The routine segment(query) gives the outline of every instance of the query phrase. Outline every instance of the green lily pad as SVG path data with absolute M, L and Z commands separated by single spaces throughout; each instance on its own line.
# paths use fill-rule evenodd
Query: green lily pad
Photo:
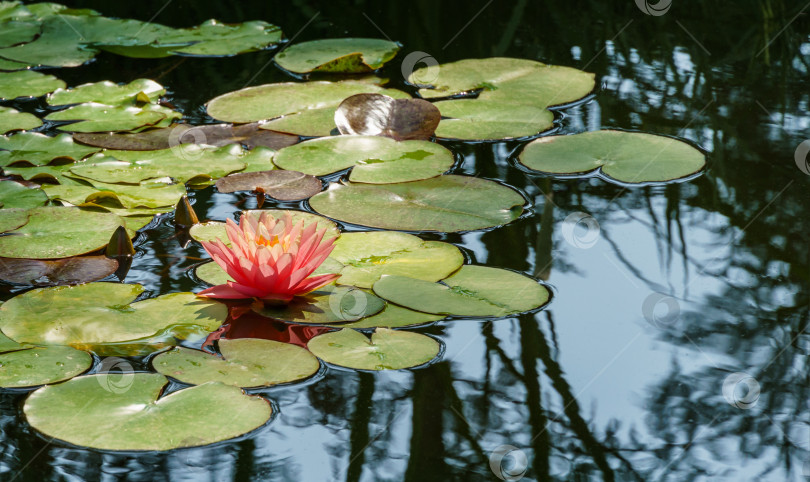
M 152 151 L 115 151 L 109 150 L 91 157 L 71 168 L 72 173 L 86 179 L 108 183 L 117 183 L 138 184 L 145 180 L 170 177 L 177 182 L 184 183 L 200 178 L 215 179 L 225 176 L 230 173 L 244 169 L 247 165 L 240 159 L 247 154 L 239 145 L 231 145 L 219 148 L 206 147 L 194 144 L 183 145 L 182 150 L 178 148 Z
M 357 329 L 382 327 L 387 328 L 413 327 L 435 322 L 445 318 L 443 315 L 430 314 L 412 310 L 396 305 L 388 303 L 381 312 L 375 315 L 368 317 L 356 322 L 341 325 L 342 328 L 350 328 Z
M 62 159 L 79 160 L 101 149 L 95 147 L 91 147 L 75 143 L 69 134 L 60 134 L 54 137 L 50 137 L 39 133 L 25 132 L 9 136 L 0 136 L 0 166 L 4 167 L 17 162 L 26 162 L 36 166 L 43 166 L 56 159 Z
M 75 285 L 99 280 L 114 273 L 119 266 L 117 261 L 103 256 L 85 256 L 53 260 L 45 260 L 14 258 L 0 258 L 0 279 L 7 282 L 37 286 Z
M 0 210 L 0 233 L 11 231 L 25 225 L 28 221 L 29 217 L 29 211 L 25 209 L 13 209 L 5 208 Z
M 0 47 L 6 47 L 21 43 L 27 42 L 33 40 L 40 31 L 40 26 L 37 22 L 14 21 L 3 22 L 3 28 L 0 32 Z
M 0 328 L 8 336 L 18 342 L 46 345 L 68 345 L 80 348 L 90 346 L 128 342 L 156 336 L 170 334 L 181 337 L 203 334 L 217 329 L 227 318 L 227 305 L 197 297 L 191 293 L 173 293 L 142 301 L 132 303 L 144 289 L 140 285 L 97 282 L 74 286 L 64 286 L 34 289 L 11 299 L 0 307 Z
M 462 266 L 464 257 L 457 247 L 451 244 L 437 241 L 424 241 L 418 237 L 407 233 L 383 231 L 344 233 L 338 238 L 330 257 L 343 265 L 340 271 L 341 277 L 337 280 L 338 284 L 369 288 L 383 275 L 399 275 L 434 282 L 445 278 Z
M 160 397 L 168 381 L 164 376 L 153 373 L 126 373 L 128 386 L 125 391 L 108 389 L 106 378 L 111 375 L 104 373 L 75 378 L 65 383 L 43 387 L 33 392 L 26 400 L 23 410 L 29 425 L 47 436 L 76 445 L 105 450 L 167 450 L 205 445 L 237 437 L 264 425 L 272 416 L 272 409 L 267 401 L 259 397 L 245 395 L 239 388 L 216 383 L 210 383 L 185 389 Z
M 386 137 L 372 136 L 336 136 L 309 140 L 280 150 L 274 158 L 273 162 L 283 169 L 294 170 L 317 176 L 321 176 L 352 167 L 350 181 L 378 184 L 404 182 L 436 177 L 450 169 L 455 162 L 452 152 L 435 143 L 417 140 L 399 142 Z
M 53 182 L 66 185 L 76 185 L 83 186 L 85 185 L 73 177 L 70 177 L 70 170 L 75 163 L 58 164 L 39 166 L 29 166 L 22 163 L 18 163 L 8 167 L 4 167 L 3 170 L 7 175 L 14 175 L 22 177 L 25 180 L 48 183 Z
M 163 120 L 179 118 L 182 116 L 168 108 L 152 104 L 147 104 L 143 107 L 127 106 L 118 105 L 114 106 L 92 102 L 73 106 L 61 111 L 54 112 L 46 116 L 45 120 L 56 121 L 78 121 L 65 125 L 59 126 L 58 129 L 73 132 L 126 131 L 157 124 Z
M 17 342 L 9 338 L 4 334 L 0 331 L 0 353 L 5 353 L 24 349 L 32 347 L 30 345 L 17 343 Z
M 28 211 L 28 222 L 15 230 L 6 232 L 6 236 L 0 236 L 0 257 L 15 258 L 47 259 L 73 257 L 103 248 L 108 242 L 115 229 L 125 223 L 120 217 L 110 213 L 98 213 L 71 207 L 40 207 Z
M 585 97 L 595 88 L 595 75 L 565 66 L 548 65 L 531 60 L 510 58 L 486 58 L 484 59 L 467 59 L 436 66 L 428 66 L 415 70 L 408 78 L 409 82 L 420 86 L 419 95 L 424 98 L 441 98 L 481 90 L 479 99 L 545 107 L 569 103 Z
M 430 313 L 455 316 L 494 317 L 501 317 L 537 309 L 549 302 L 551 294 L 547 288 L 533 279 L 508 270 L 482 266 L 466 265 L 440 283 L 435 283 L 399 276 L 384 276 L 374 284 L 374 293 L 389 301 L 410 309 Z
M 93 102 L 109 105 L 132 104 L 141 99 L 150 102 L 157 101 L 165 92 L 164 87 L 156 82 L 148 79 L 137 79 L 129 83 L 121 85 L 108 81 L 89 83 L 68 89 L 57 89 L 48 96 L 47 100 L 48 104 L 56 106 L 61 105 L 87 103 Z
M 40 189 L 32 189 L 13 181 L 0 181 L 0 205 L 5 208 L 16 208 L 27 209 L 42 206 L 47 202 L 48 198 L 46 194 Z
M 101 17 L 90 17 L 59 14 L 43 18 L 41 34 L 33 41 L 18 45 L 4 48 L 0 48 L 0 57 L 34 66 L 67 67 L 73 67 L 81 65 L 95 57 L 97 51 L 86 46 L 86 37 L 83 33 L 83 24 L 89 18 L 94 20 Z
M 554 116 L 550 111 L 542 107 L 476 99 L 460 99 L 456 100 L 441 101 L 434 104 L 445 118 L 441 120 L 436 131 L 436 137 L 448 139 L 471 140 L 496 140 L 517 138 L 536 135 L 553 127 Z
M 316 221 L 318 230 L 326 228 L 325 240 L 326 239 L 340 235 L 340 231 L 336 224 L 328 219 L 318 215 L 304 211 L 275 209 L 269 209 L 265 210 L 248 210 L 242 212 L 242 216 L 247 216 L 258 217 L 265 212 L 277 219 L 283 218 L 286 212 L 290 212 L 293 223 L 297 223 L 303 220 L 306 225 Z M 216 239 L 222 240 L 226 245 L 230 244 L 226 232 L 224 222 L 209 221 L 209 222 L 196 224 L 190 228 L 189 233 L 195 240 L 212 242 Z
M 41 120 L 32 114 L 17 111 L 16 109 L 0 106 L 0 134 L 4 134 L 11 131 L 20 130 L 29 130 L 41 126 L 42 124 Z
M 644 133 L 606 130 L 563 136 L 553 136 L 537 139 L 526 146 L 519 156 L 520 163 L 533 170 L 551 174 L 576 175 L 598 172 L 608 179 L 630 184 L 671 181 L 691 176 L 703 170 L 705 166 L 705 156 L 701 151 L 684 142 L 668 137 Z
M 322 190 L 322 183 L 316 177 L 295 171 L 287 170 L 271 170 L 267 171 L 235 173 L 217 180 L 216 184 L 218 192 L 227 193 L 242 191 L 254 191 L 261 192 L 275 199 L 282 201 L 295 201 L 309 198 Z
M 378 185 L 355 183 L 340 184 L 332 183 L 328 189 L 309 199 L 310 206 L 320 214 L 348 223 L 386 229 L 417 231 L 455 232 L 482 229 L 506 224 L 518 218 L 523 210 L 524 198 L 514 190 L 489 180 L 466 176 L 445 175 L 429 179 L 405 183 Z
M 387 62 L 394 58 L 401 47 L 397 43 L 380 39 L 356 38 L 339 38 L 337 39 L 326 39 L 303 42 L 289 46 L 277 55 L 274 59 L 279 66 L 291 72 L 299 73 L 320 72 L 359 73 L 372 71 L 380 68 Z
M 380 312 L 385 307 L 385 302 L 376 296 L 365 291 L 351 287 L 337 287 L 333 285 L 328 285 L 306 295 L 294 298 L 289 304 L 279 306 L 254 304 L 252 308 L 257 313 L 266 317 L 293 323 L 312 324 L 321 324 L 342 323 L 359 320 Z
M 440 344 L 431 337 L 417 333 L 393 330 L 385 328 L 377 328 L 369 340 L 365 335 L 352 329 L 346 329 L 317 336 L 310 340 L 307 345 L 308 349 L 319 358 L 330 364 L 361 370 L 392 370 L 410 368 L 425 364 L 437 357 L 440 351 Z
M 20 97 L 39 97 L 60 88 L 64 88 L 66 84 L 61 80 L 52 75 L 48 75 L 32 70 L 17 71 L 19 72 L 0 73 L 0 100 L 14 99 Z
M 88 353 L 65 346 L 54 346 L 52 347 L 34 347 L 0 354 L 0 387 L 7 388 L 31 387 L 59 382 L 72 378 L 84 372 L 93 364 L 93 359 Z
M 267 122 L 261 123 L 260 128 L 290 135 L 294 135 L 306 137 L 318 137 L 329 136 L 337 133 L 334 119 L 336 108 L 331 106 L 326 108 L 304 110 L 301 112 L 283 116 Z
M 156 356 L 152 361 L 152 366 L 157 372 L 185 383 L 199 385 L 208 382 L 218 382 L 228 385 L 247 388 L 265 387 L 302 380 L 311 377 L 319 370 L 320 364 L 315 356 L 305 349 L 296 345 L 263 339 L 242 338 L 233 340 L 219 339 L 218 346 L 221 357 L 203 351 L 177 347 Z
M 171 211 L 183 195 L 187 195 L 184 184 L 168 184 L 160 182 L 145 181 L 138 185 L 116 184 L 99 182 L 92 180 L 92 186 L 76 185 L 43 185 L 42 189 L 46 192 L 50 199 L 64 201 L 73 205 L 82 206 L 89 203 L 96 204 L 108 201 L 126 208 L 167 208 L 163 212 Z
M 258 146 L 273 149 L 280 149 L 298 142 L 298 136 L 260 129 L 258 123 L 240 125 L 222 124 L 203 125 L 197 126 L 181 124 L 168 128 L 161 128 L 151 129 L 136 133 L 76 133 L 73 139 L 84 144 L 115 150 L 123 150 L 148 151 L 166 149 L 176 146 L 184 150 L 183 144 L 202 144 L 219 147 L 231 144 L 241 144 L 252 149 Z M 271 168 L 266 166 L 263 170 Z
M 250 87 L 218 96 L 207 103 L 208 114 L 215 119 L 228 122 L 246 123 L 303 113 L 312 110 L 321 110 L 326 118 L 330 120 L 334 129 L 334 113 L 339 104 L 347 97 L 360 93 L 380 93 L 396 98 L 410 98 L 407 93 L 393 89 L 384 89 L 369 82 L 347 81 L 333 82 L 320 81 L 303 83 L 277 83 Z M 271 124 L 264 124 L 264 128 L 276 130 Z
M 282 35 L 281 29 L 277 26 L 261 21 L 250 21 L 238 24 L 225 24 L 214 19 L 210 19 L 196 27 L 185 29 L 175 29 L 173 33 L 163 37 L 154 45 L 159 48 L 163 45 L 190 43 L 188 46 L 172 49 L 172 53 L 183 55 L 206 56 L 225 56 L 254 51 L 266 48 L 280 42 Z

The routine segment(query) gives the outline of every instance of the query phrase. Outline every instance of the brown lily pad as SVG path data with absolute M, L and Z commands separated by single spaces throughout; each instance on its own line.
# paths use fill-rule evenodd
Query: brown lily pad
M 271 170 L 255 172 L 237 173 L 218 179 L 216 185 L 219 192 L 228 193 L 239 191 L 254 191 L 261 192 L 280 201 L 292 201 L 306 199 L 322 191 L 322 185 L 320 180 L 314 176 L 295 171 L 285 170 Z
M 108 149 L 143 151 L 167 149 L 182 144 L 204 144 L 218 147 L 231 144 L 242 144 L 251 149 L 258 146 L 266 147 L 277 150 L 298 142 L 299 136 L 260 129 L 258 122 L 240 125 L 224 124 L 216 124 L 195 126 L 184 124 L 180 124 L 173 127 L 146 130 L 138 133 L 127 134 L 115 133 L 77 133 L 73 136 L 75 141 L 88 145 Z
M 373 135 L 389 137 L 398 140 L 422 140 L 429 139 L 434 133 L 441 119 L 440 110 L 430 102 L 420 99 L 395 99 L 386 95 L 361 93 L 346 98 L 339 106 L 335 114 L 335 123 L 342 135 Z
M 37 286 L 73 285 L 96 281 L 106 277 L 114 273 L 118 267 L 118 261 L 102 256 L 87 256 L 53 260 L 44 260 L 13 258 L 0 258 L 0 279 L 7 282 Z

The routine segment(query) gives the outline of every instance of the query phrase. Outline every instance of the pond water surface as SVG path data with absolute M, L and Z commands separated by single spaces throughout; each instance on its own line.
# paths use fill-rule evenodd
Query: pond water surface
M 65 2 L 119 16 L 185 27 L 215 17 L 224 21 L 266 20 L 281 26 L 295 41 L 331 37 L 389 37 L 404 44 L 402 55 L 382 71 L 401 87 L 401 56 L 416 50 L 442 61 L 505 55 L 596 72 L 598 89 L 591 100 L 559 112 L 561 134 L 615 127 L 682 137 L 708 152 L 708 170 L 694 180 L 667 185 L 626 188 L 597 179 L 554 179 L 530 176 L 514 166 L 519 143 L 444 144 L 464 157 L 458 172 L 498 180 L 522 190 L 532 202 L 529 214 L 506 226 L 486 232 L 424 236 L 458 244 L 475 263 L 512 269 L 547 281 L 555 289 L 552 304 L 538 313 L 493 321 L 454 319 L 416 330 L 439 337 L 446 344 L 442 359 L 426 368 L 370 374 L 331 368 L 314 380 L 263 391 L 279 411 L 272 422 L 242 438 L 205 447 L 161 453 L 103 453 L 50 441 L 29 427 L 20 414 L 26 391 L 0 391 L 0 480 L 498 480 L 494 472 L 526 469 L 524 480 L 799 480 L 810 478 L 810 258 L 810 223 L 805 209 L 810 198 L 810 170 L 796 163 L 797 148 L 810 137 L 808 74 L 810 66 L 810 19 L 799 3 L 773 1 L 714 4 L 674 0 L 666 14 L 647 15 L 633 2 L 459 2 L 433 1 L 324 3 L 286 2 Z M 170 58 L 140 61 L 102 53 L 91 65 L 57 71 L 70 85 L 103 80 L 122 82 L 146 76 L 169 87 L 169 98 L 194 123 L 209 122 L 202 104 L 213 96 L 248 86 L 291 79 L 271 63 L 273 50 L 219 59 Z M 206 255 L 196 243 L 182 250 L 165 218 L 138 236 L 136 259 L 126 281 L 142 283 L 151 295 L 203 288 L 188 271 Z M 199 218 L 223 220 L 257 202 L 246 194 L 220 194 L 211 188 L 191 192 Z M 595 223 L 565 224 L 580 213 L 591 216 Z M 496 450 L 506 444 L 514 448 L 499 463 Z M 308 208 L 305 203 L 282 203 L 281 207 Z M 28 111 L 45 105 L 24 104 Z

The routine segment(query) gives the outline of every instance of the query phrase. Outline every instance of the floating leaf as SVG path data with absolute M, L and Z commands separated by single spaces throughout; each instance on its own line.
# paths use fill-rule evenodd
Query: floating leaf
M 33 41 L 19 45 L 0 49 L 0 57 L 34 66 L 69 67 L 79 66 L 95 57 L 97 50 L 85 47 L 86 37 L 79 31 L 86 18 L 82 16 L 60 15 L 43 18 L 41 34 Z
M 170 128 L 160 128 L 147 130 L 136 133 L 76 133 L 73 138 L 81 143 L 108 149 L 146 151 L 166 149 L 183 144 L 204 144 L 218 147 L 230 144 L 241 144 L 251 148 L 261 146 L 273 149 L 280 149 L 298 142 L 298 136 L 260 129 L 258 123 L 240 125 L 220 124 L 193 126 L 184 124 L 180 124 Z
M 68 185 L 79 185 L 80 183 L 73 178 L 65 176 L 70 174 L 72 163 L 41 166 L 29 166 L 25 163 L 18 163 L 11 166 L 4 167 L 3 172 L 7 175 L 13 175 L 20 176 L 23 180 L 35 181 L 39 183 L 45 182 L 46 183 L 55 182 Z
M 221 338 L 217 344 L 222 357 L 205 352 L 181 347 L 176 347 L 155 357 L 152 361 L 152 366 L 157 372 L 185 383 L 197 385 L 212 381 L 234 386 L 247 388 L 271 386 L 306 379 L 315 374 L 320 368 L 319 362 L 309 351 L 296 345 L 269 340 L 248 338 L 230 340 Z
M 46 116 L 45 120 L 56 121 L 78 121 L 65 125 L 59 126 L 57 129 L 74 132 L 127 131 L 141 127 L 154 125 L 166 119 L 172 119 L 181 117 L 181 115 L 165 107 L 149 104 L 142 107 L 128 106 L 114 106 L 92 102 L 73 106 L 61 111 L 54 112 Z
M 343 325 L 340 327 L 357 329 L 382 327 L 391 328 L 411 327 L 423 325 L 443 319 L 444 315 L 435 315 L 412 310 L 388 303 L 380 313 L 363 319 L 359 321 Z
M 502 269 L 482 266 L 466 265 L 440 283 L 435 283 L 399 276 L 384 276 L 374 284 L 374 293 L 389 301 L 408 308 L 428 313 L 457 316 L 500 317 L 532 310 L 545 305 L 550 298 L 550 292 L 546 287 L 535 280 L 514 272 Z
M 242 216 L 252 216 L 258 218 L 261 214 L 265 212 L 277 219 L 283 218 L 285 214 L 289 212 L 295 224 L 303 220 L 306 225 L 316 221 L 318 230 L 326 228 L 325 238 L 340 236 L 340 231 L 336 224 L 328 219 L 318 215 L 304 211 L 273 209 L 266 210 L 249 210 L 242 212 Z M 190 234 L 196 241 L 206 241 L 211 242 L 218 238 L 229 246 L 229 240 L 226 234 L 225 223 L 221 222 L 213 221 L 194 225 L 190 230 Z
M 230 25 L 211 19 L 194 28 L 184 29 L 175 29 L 173 33 L 159 39 L 155 46 L 177 44 L 189 42 L 189 46 L 178 48 L 173 48 L 172 53 L 185 55 L 206 56 L 225 56 L 254 51 L 266 48 L 279 42 L 282 36 L 281 29 L 277 26 L 261 21 L 252 21 Z
M 0 331 L 0 353 L 5 353 L 19 350 L 29 348 L 32 346 L 25 344 L 20 344 L 9 338 Z
M 55 260 L 42 260 L 11 258 L 0 258 L 0 279 L 7 282 L 39 286 L 73 285 L 100 280 L 114 273 L 118 267 L 118 262 L 105 256 L 87 256 Z
M 40 31 L 40 25 L 35 22 L 13 21 L 3 22 L 3 28 L 0 32 L 0 47 L 6 47 L 21 43 L 24 43 L 33 40 Z
M 266 171 L 243 173 L 237 173 L 218 179 L 216 186 L 218 191 L 224 193 L 230 193 L 238 191 L 257 191 L 262 192 L 273 198 L 282 201 L 293 201 L 306 199 L 320 192 L 322 188 L 321 181 L 313 176 L 304 174 L 300 172 L 287 170 L 272 170 Z
M 93 364 L 93 359 L 88 353 L 65 346 L 54 346 L 52 347 L 34 347 L 0 354 L 0 387 L 7 388 L 31 387 L 58 382 L 72 378 L 86 371 Z
M 267 422 L 272 414 L 271 406 L 262 398 L 245 395 L 239 388 L 215 383 L 211 383 L 180 390 L 160 398 L 168 381 L 164 376 L 153 373 L 124 373 L 118 385 L 127 383 L 125 388 L 111 387 L 108 372 L 75 378 L 65 383 L 43 387 L 35 391 L 27 398 L 23 409 L 28 422 L 36 429 L 50 438 L 55 438 L 73 444 L 103 450 L 164 450 L 205 445 L 233 438 L 254 430 Z
M 16 208 L 27 209 L 42 206 L 47 202 L 48 198 L 46 194 L 40 189 L 32 189 L 13 181 L 0 181 L 0 205 L 5 208 Z
M 358 320 L 375 314 L 381 311 L 385 305 L 384 301 L 374 295 L 359 289 L 329 285 L 305 295 L 297 297 L 287 304 L 278 306 L 254 304 L 252 309 L 260 315 L 278 320 L 296 323 L 317 324 L 343 323 Z
M 430 138 L 434 133 L 441 119 L 441 114 L 438 108 L 431 103 L 421 99 L 396 99 L 380 94 L 356 94 L 346 99 L 339 105 L 335 115 L 335 123 L 342 135 L 369 135 L 390 137 L 396 140 L 425 140 Z
M 610 130 L 603 130 L 564 136 L 554 136 L 537 139 L 526 146 L 519 156 L 520 163 L 533 170 L 551 174 L 575 175 L 599 172 L 608 179 L 630 184 L 650 182 L 664 182 L 688 177 L 701 171 L 705 166 L 705 156 L 701 151 L 680 140 L 651 134 Z
M 229 281 L 235 281 L 215 262 L 210 262 L 199 265 L 194 271 L 195 275 L 201 280 L 212 285 L 218 285 L 225 284 Z
M 338 284 L 369 288 L 383 275 L 394 274 L 433 282 L 443 279 L 458 269 L 465 262 L 462 253 L 452 244 L 435 241 L 424 241 L 418 237 L 410 234 L 386 231 L 344 233 L 337 240 L 330 257 L 343 265 L 340 271 L 341 277 L 337 280 Z
M 209 101 L 207 105 L 208 114 L 215 119 L 227 122 L 247 123 L 305 112 L 315 109 L 327 111 L 329 120 L 334 124 L 334 111 L 345 98 L 358 93 L 380 93 L 396 98 L 409 98 L 408 94 L 394 89 L 384 89 L 368 82 L 350 81 L 332 82 L 320 81 L 303 83 L 278 83 L 249 87 L 219 96 Z M 264 127 L 273 130 L 272 124 L 265 124 Z
M 448 139 L 471 140 L 493 140 L 519 138 L 534 135 L 552 128 L 554 117 L 550 111 L 543 107 L 474 99 L 460 99 L 436 102 L 435 106 L 439 108 L 444 119 L 440 123 L 436 131 L 436 137 Z
M 0 106 L 0 134 L 4 134 L 11 131 L 20 130 L 29 130 L 41 126 L 42 124 L 39 118 L 31 114 L 18 111 L 16 109 Z
M 404 141 L 398 142 L 390 138 L 374 136 L 337 136 L 309 140 L 280 150 L 274 158 L 273 162 L 282 169 L 295 170 L 318 176 L 330 174 L 353 166 L 350 176 L 351 181 L 377 184 L 413 181 L 438 176 L 452 167 L 454 160 L 453 153 L 438 144 L 425 141 Z
M 28 221 L 29 217 L 29 211 L 24 209 L 10 209 L 6 208 L 4 209 L 0 209 L 0 232 L 7 232 L 18 228 L 25 225 Z
M 104 247 L 117 227 L 123 223 L 122 219 L 114 214 L 93 212 L 71 207 L 40 207 L 28 211 L 28 222 L 16 230 L 7 232 L 5 236 L 0 236 L 0 257 L 42 259 L 64 258 L 76 256 L 97 250 Z
M 143 181 L 169 177 L 180 183 L 185 183 L 199 178 L 214 179 L 225 176 L 230 173 L 244 169 L 247 165 L 240 159 L 246 154 L 238 144 L 217 148 L 188 144 L 181 149 L 168 149 L 152 151 L 116 151 L 108 150 L 101 154 L 97 154 L 72 167 L 70 172 L 83 178 L 106 183 L 117 183 L 138 184 Z
M 420 86 L 419 95 L 424 98 L 435 98 L 452 96 L 480 90 L 479 99 L 545 107 L 569 103 L 584 97 L 592 91 L 595 85 L 594 74 L 585 72 L 569 67 L 550 65 L 530 60 L 498 57 L 481 59 L 467 59 L 436 66 L 428 66 L 415 70 L 408 78 L 408 82 Z
M 377 328 L 369 340 L 365 335 L 352 329 L 346 329 L 317 336 L 308 342 L 308 349 L 319 358 L 330 364 L 361 370 L 392 370 L 416 367 L 432 361 L 440 353 L 440 344 L 430 336 L 404 331 L 397 331 L 384 328 Z
M 80 285 L 36 289 L 17 296 L 0 306 L 0 329 L 14 341 L 47 345 L 68 345 L 79 347 L 126 342 L 162 335 L 188 336 L 192 334 L 200 335 L 217 329 L 227 317 L 227 308 L 224 304 L 199 298 L 191 293 L 173 293 L 142 301 L 132 303 L 144 289 L 140 285 L 97 282 Z
M 56 159 L 62 159 L 79 160 L 100 150 L 99 148 L 86 146 L 74 143 L 70 134 L 60 134 L 54 137 L 50 137 L 39 133 L 24 132 L 9 136 L 0 136 L 0 162 L 0 166 L 4 167 L 10 164 L 24 161 L 36 166 L 43 166 Z
M 334 183 L 325 191 L 311 198 L 309 202 L 313 209 L 324 215 L 345 222 L 378 228 L 398 230 L 452 232 L 482 229 L 506 224 L 518 218 L 523 210 L 524 198 L 514 190 L 489 180 L 457 175 L 444 175 L 435 178 L 405 183 L 378 185 L 355 183 L 342 184 Z
M 39 97 L 60 88 L 64 88 L 66 84 L 61 80 L 52 75 L 48 75 L 32 70 L 24 70 L 18 72 L 0 73 L 0 100 L 14 99 L 18 97 Z
M 380 39 L 356 38 L 339 38 L 337 39 L 326 39 L 303 42 L 291 45 L 277 55 L 274 59 L 278 65 L 288 71 L 298 73 L 321 72 L 356 73 L 367 72 L 381 68 L 384 64 L 394 58 L 401 47 L 397 43 Z
M 87 103 L 93 102 L 109 105 L 134 104 L 139 94 L 144 95 L 149 102 L 157 101 L 165 92 L 164 87 L 158 83 L 149 79 L 137 79 L 129 83 L 121 85 L 108 81 L 89 83 L 68 89 L 57 89 L 48 96 L 47 100 L 48 104 L 57 106 L 61 105 Z
M 64 201 L 74 205 L 98 204 L 107 201 L 119 204 L 127 209 L 138 208 L 166 208 L 159 212 L 170 212 L 182 196 L 186 194 L 186 190 L 183 184 L 167 184 L 160 182 L 145 181 L 138 185 L 104 183 L 97 181 L 92 181 L 93 186 L 73 185 L 43 185 L 43 189 L 51 199 Z

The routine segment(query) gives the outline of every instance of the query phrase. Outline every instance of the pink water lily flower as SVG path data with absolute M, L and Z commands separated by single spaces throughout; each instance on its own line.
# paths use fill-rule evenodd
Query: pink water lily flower
M 327 228 L 318 230 L 315 221 L 306 226 L 303 220 L 294 224 L 289 212 L 281 219 L 277 219 L 265 212 L 258 216 L 243 216 L 239 224 L 227 219 L 226 230 L 232 247 L 227 246 L 220 240 L 202 243 L 205 249 L 217 264 L 224 269 L 233 280 L 201 291 L 198 296 L 222 299 L 255 299 L 274 302 L 289 302 L 294 296 L 308 293 L 329 283 L 338 278 L 339 274 L 327 274 L 309 277 L 324 261 L 332 251 L 336 237 L 323 240 Z

